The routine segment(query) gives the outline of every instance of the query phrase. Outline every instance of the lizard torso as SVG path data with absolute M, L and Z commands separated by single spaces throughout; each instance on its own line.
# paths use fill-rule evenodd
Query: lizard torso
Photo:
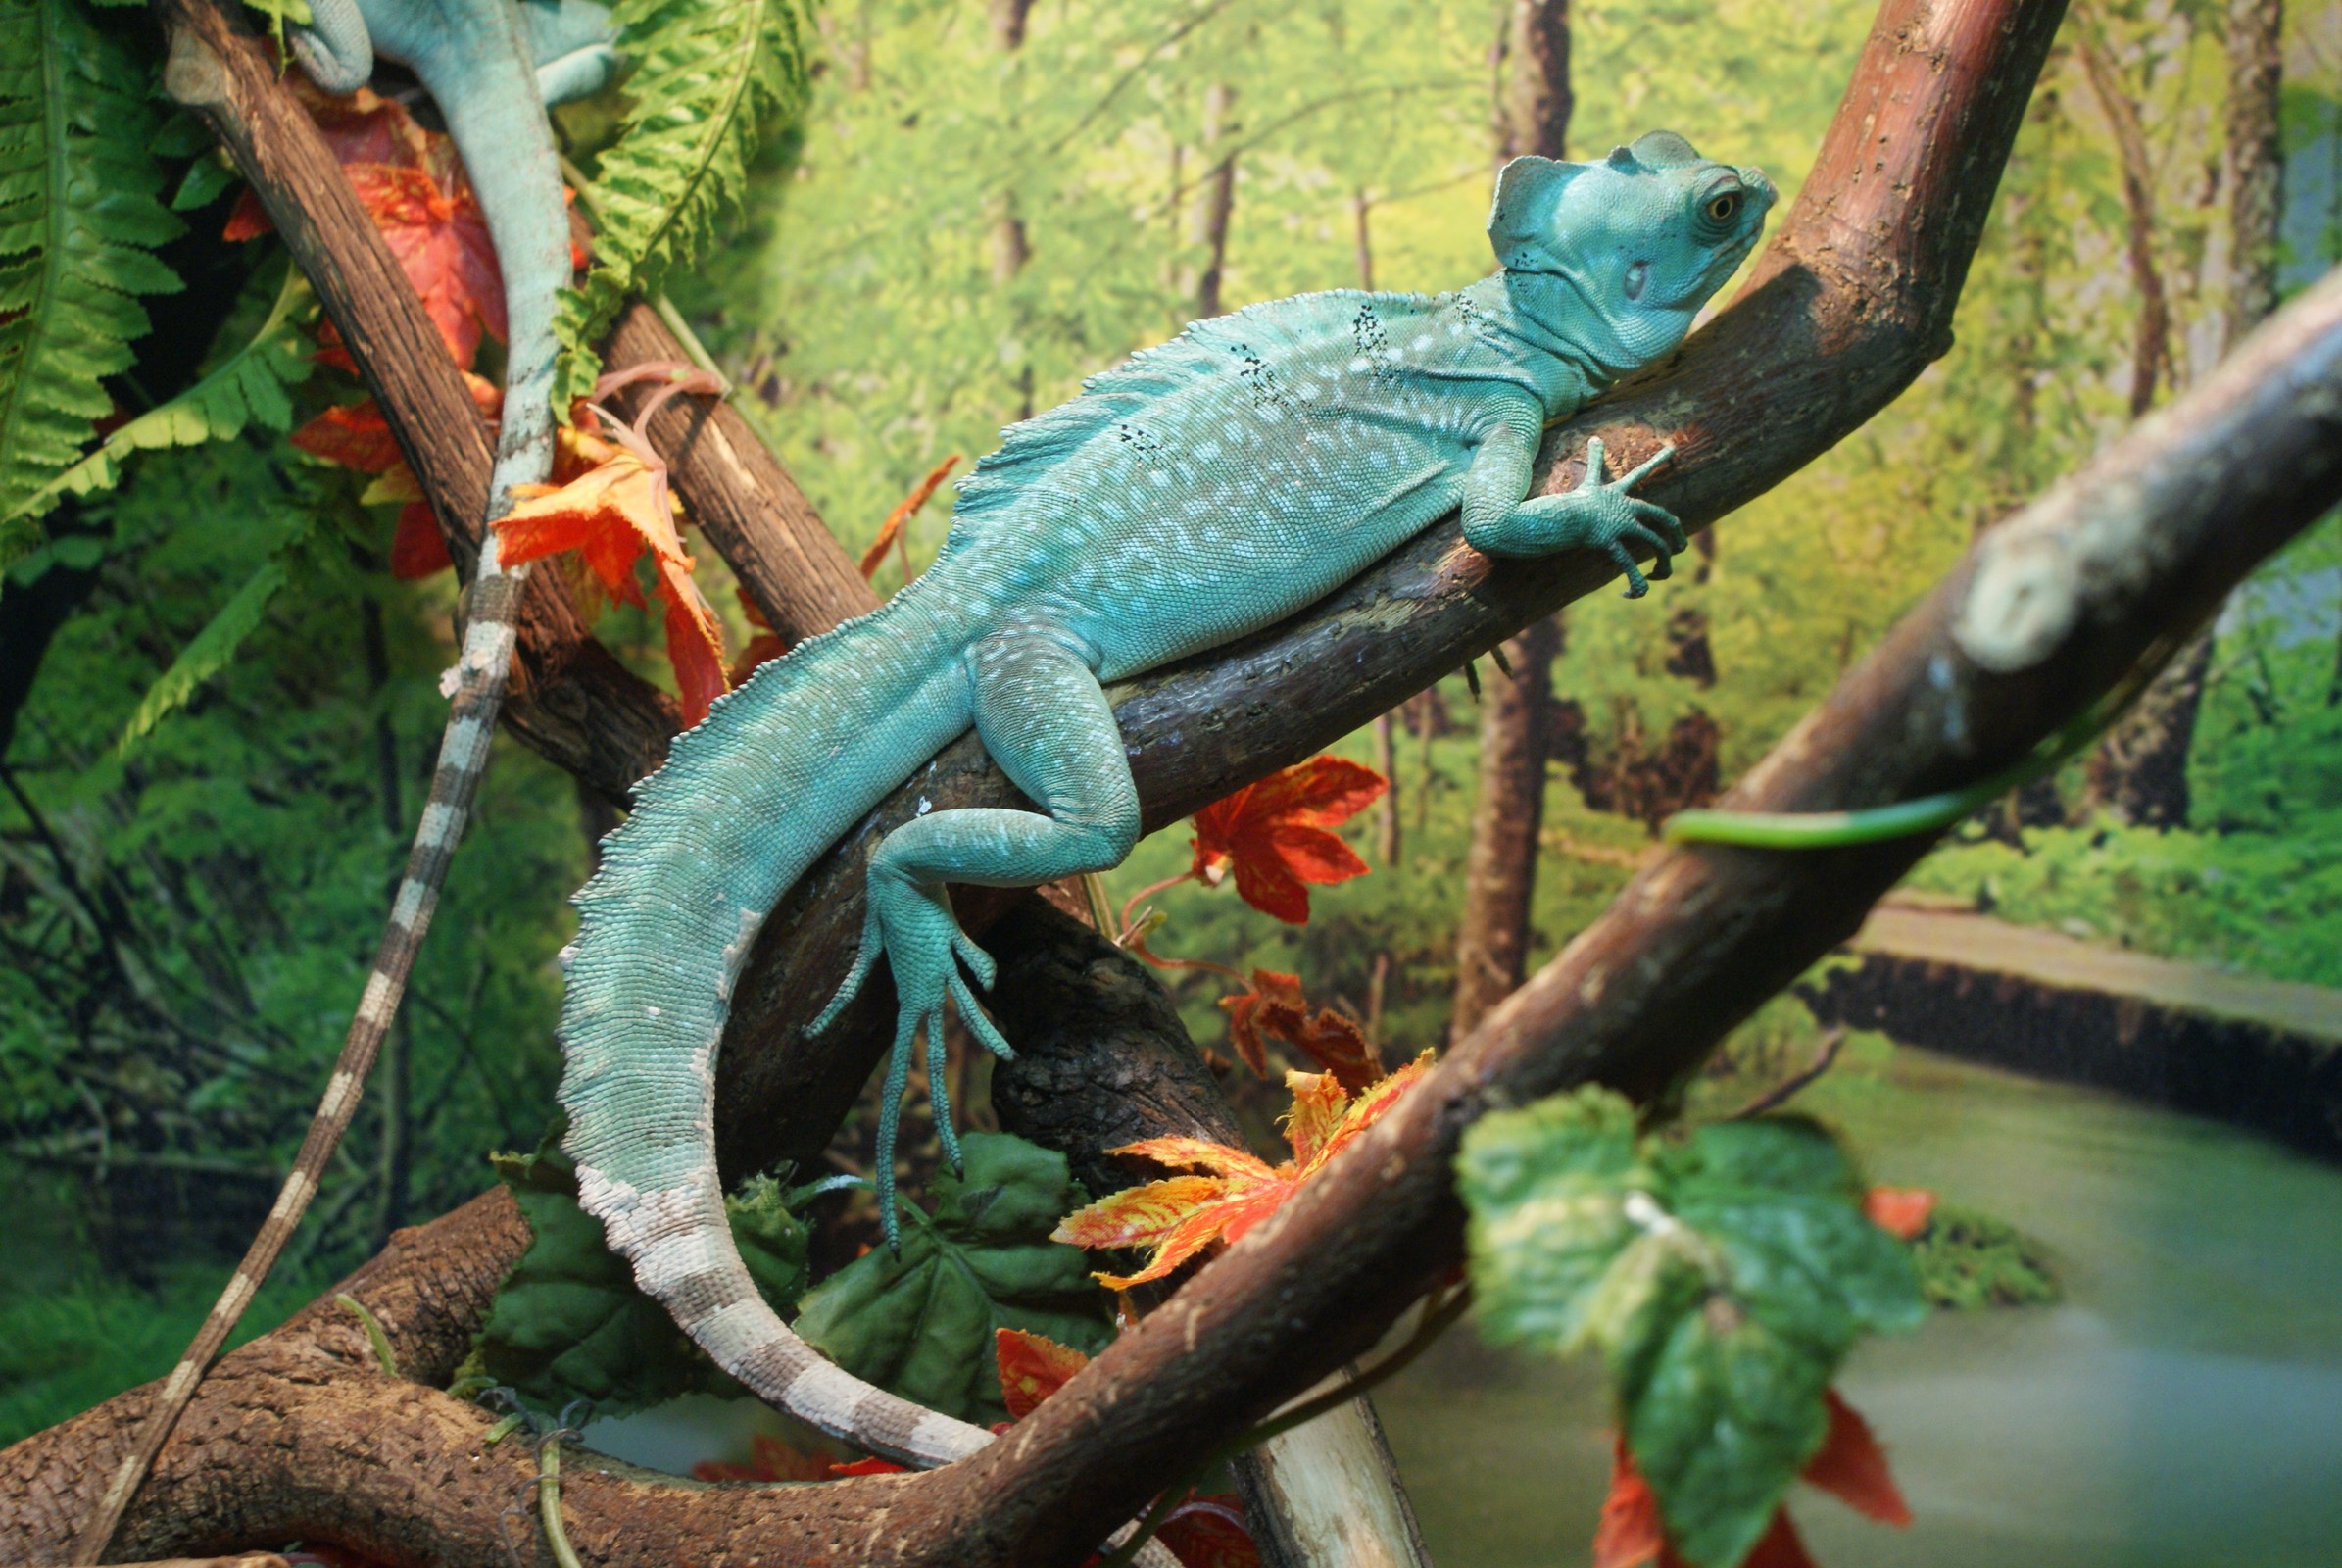
M 1586 483 L 1570 495 L 1527 496 L 1543 427 L 1682 340 L 1696 311 L 1752 246 L 1774 195 L 1761 173 L 1701 160 L 1683 139 L 1661 131 L 1589 166 L 1521 158 L 1504 170 L 1488 226 L 1503 271 L 1448 296 L 1329 292 L 1268 303 L 1199 324 L 1090 380 L 1072 402 L 1014 427 L 962 485 L 951 535 L 933 566 L 884 607 L 766 664 L 676 744 L 581 893 L 562 1018 L 565 1104 L 582 1203 L 684 1330 L 755 1393 L 831 1433 L 913 1465 L 949 1462 L 989 1441 L 988 1434 L 871 1389 L 810 1352 L 757 1296 L 730 1242 L 712 1149 L 713 1065 L 731 991 L 763 916 L 819 853 L 971 723 L 996 762 L 1042 810 L 950 809 L 918 816 L 891 831 L 870 857 L 862 951 L 814 1031 L 824 1029 L 886 955 L 899 1002 L 875 1161 L 881 1212 L 893 1237 L 895 1120 L 917 1036 L 926 1035 L 931 1087 L 943 1084 L 941 1026 L 948 1006 L 997 1054 L 1009 1049 L 975 1000 L 993 965 L 951 915 L 946 884 L 1033 885 L 1119 863 L 1139 833 L 1137 790 L 1100 685 L 1267 626 L 1319 598 L 1445 513 L 1460 510 L 1466 540 L 1496 556 L 1601 549 L 1644 591 L 1635 549 L 1666 559 L 1685 541 L 1665 511 L 1626 491 L 1666 455 L 1610 483 L 1593 445 Z M 936 1090 L 936 1125 L 947 1158 L 958 1161 L 949 1109 Z

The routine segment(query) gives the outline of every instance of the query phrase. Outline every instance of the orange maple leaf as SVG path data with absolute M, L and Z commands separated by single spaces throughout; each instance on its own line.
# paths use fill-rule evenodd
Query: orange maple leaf
M 1221 998 L 1218 1004 L 1229 1013 L 1231 1043 L 1258 1076 L 1267 1076 L 1265 1046 L 1267 1037 L 1281 1038 L 1309 1056 L 1350 1092 L 1361 1090 L 1384 1076 L 1383 1062 L 1358 1021 L 1328 1006 L 1311 1014 L 1297 976 L 1254 968 L 1249 991 Z
M 1873 1187 L 1866 1192 L 1864 1204 L 1866 1215 L 1876 1224 L 1905 1242 L 1914 1240 L 1928 1226 L 1936 1201 L 1936 1196 L 1931 1190 L 1912 1188 Z
M 859 569 L 866 581 L 871 579 L 890 547 L 901 546 L 903 575 L 906 585 L 911 576 L 903 531 L 907 520 L 921 509 L 951 470 L 961 459 L 961 454 L 952 453 L 938 464 L 889 514 L 875 539 L 859 560 Z
M 1035 1333 L 1005 1328 L 996 1329 L 996 1356 L 1004 1403 L 1012 1422 L 1021 1420 L 1088 1364 L 1088 1354 Z
M 1909 1526 L 1912 1515 L 1865 1420 L 1831 1389 L 1824 1393 L 1830 1425 L 1822 1446 L 1800 1471 L 1801 1478 L 1872 1518 L 1900 1528 Z M 1657 1499 L 1621 1437 L 1615 1442 L 1613 1473 L 1593 1544 L 1592 1568 L 1691 1568 L 1667 1541 Z M 1815 1568 L 1784 1507 L 1777 1509 L 1769 1528 L 1742 1561 L 1740 1568 Z
M 1333 884 L 1363 874 L 1371 868 L 1330 828 L 1349 818 L 1383 794 L 1388 781 L 1371 767 L 1342 758 L 1320 756 L 1267 776 L 1195 813 L 1192 876 L 1215 887 L 1233 871 L 1238 893 L 1245 902 L 1287 923 L 1305 924 L 1310 916 L 1306 884 Z
M 592 466 L 560 485 L 518 487 L 527 496 L 496 524 L 506 564 L 516 565 L 567 550 L 577 550 L 596 582 L 614 600 L 640 607 L 645 603 L 634 577 L 635 563 L 647 553 L 654 566 L 656 590 L 664 605 L 664 632 L 687 725 L 704 720 L 712 701 L 727 689 L 719 619 L 691 577 L 694 562 L 683 549 L 664 466 L 647 446 L 630 439 L 613 443 L 580 431 L 562 430 L 558 441 Z
M 1398 1101 L 1428 1070 L 1433 1056 L 1428 1052 L 1352 1099 L 1331 1074 L 1288 1072 L 1286 1082 L 1294 1099 L 1285 1129 L 1293 1157 L 1273 1167 L 1248 1152 L 1191 1137 L 1156 1137 L 1108 1151 L 1143 1157 L 1174 1169 L 1201 1170 L 1208 1174 L 1173 1176 L 1114 1194 L 1065 1217 L 1051 1239 L 1090 1249 L 1141 1247 L 1153 1250 L 1145 1267 L 1132 1276 L 1095 1275 L 1102 1284 L 1117 1291 L 1166 1275 L 1215 1243 L 1236 1241 L 1267 1217 Z

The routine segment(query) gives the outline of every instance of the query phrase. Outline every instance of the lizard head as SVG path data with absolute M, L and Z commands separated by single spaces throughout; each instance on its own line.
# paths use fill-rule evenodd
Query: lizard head
M 1574 309 L 1591 311 L 1638 364 L 1670 351 L 1688 331 L 1695 314 L 1754 247 L 1777 192 L 1761 171 L 1705 160 L 1680 134 L 1654 130 L 1597 162 L 1579 164 L 1529 156 L 1514 159 L 1501 171 L 1488 227 L 1496 256 L 1508 272 L 1552 274 L 1567 282 Z

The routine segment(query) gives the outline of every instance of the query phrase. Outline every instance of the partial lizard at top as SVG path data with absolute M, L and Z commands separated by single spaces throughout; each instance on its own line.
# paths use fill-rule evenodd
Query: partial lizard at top
M 368 82 L 377 56 L 408 66 L 430 94 L 447 125 L 478 199 L 498 258 L 508 316 L 506 390 L 486 517 L 511 512 L 513 486 L 546 480 L 553 455 L 554 300 L 570 278 L 570 244 L 561 176 L 544 105 L 597 91 L 617 66 L 610 12 L 594 0 L 312 0 L 313 24 L 294 30 L 292 49 L 315 83 L 330 93 L 349 93 Z M 397 1008 L 485 764 L 515 644 L 511 620 L 525 570 L 501 567 L 494 529 L 484 529 L 460 658 L 447 685 L 452 702 L 434 775 L 408 863 L 360 1004 L 323 1096 L 278 1198 L 229 1283 L 168 1380 L 73 1548 L 74 1562 L 97 1563 L 159 1448 L 296 1227 L 355 1111 L 362 1088 Z
M 1091 380 L 1072 402 L 1014 427 L 961 486 L 951 533 L 933 566 L 884 607 L 770 662 L 676 744 L 583 891 L 561 1025 L 568 1136 L 583 1203 L 684 1330 L 756 1394 L 830 1432 L 900 1461 L 932 1466 L 975 1450 L 990 1435 L 872 1389 L 812 1353 L 759 1298 L 730 1242 L 712 1145 L 714 1059 L 733 985 L 764 915 L 819 854 L 971 723 L 1000 767 L 1042 810 L 950 809 L 919 816 L 889 833 L 870 858 L 862 949 L 819 1031 L 887 957 L 900 1003 L 876 1156 L 881 1212 L 893 1223 L 893 1139 L 915 1037 L 924 1031 L 944 1151 L 958 1159 L 940 1068 L 946 1004 L 998 1054 L 1010 1050 L 976 1003 L 995 966 L 952 918 L 946 884 L 1030 886 L 1119 863 L 1139 835 L 1140 803 L 1101 685 L 1264 628 L 1318 599 L 1443 514 L 1460 508 L 1466 540 L 1496 557 L 1590 548 L 1608 553 L 1640 596 L 1639 548 L 1666 564 L 1685 538 L 1669 513 L 1628 492 L 1667 452 L 1613 482 L 1590 444 L 1585 482 L 1569 495 L 1527 496 L 1543 428 L 1682 341 L 1699 309 L 1752 248 L 1776 193 L 1759 172 L 1703 160 L 1682 136 L 1657 131 L 1590 165 L 1519 158 L 1503 170 L 1488 227 L 1502 270 L 1471 287 L 1439 297 L 1341 291 L 1275 301 L 1198 324 Z

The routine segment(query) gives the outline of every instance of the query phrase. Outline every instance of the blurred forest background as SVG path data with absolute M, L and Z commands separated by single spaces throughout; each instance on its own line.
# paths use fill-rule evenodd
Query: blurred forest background
M 1567 7 L 1566 99 L 1535 90 L 1539 4 L 1260 0 L 828 0 L 803 133 L 769 156 L 746 230 L 675 296 L 829 524 L 857 552 L 923 473 L 1193 318 L 1314 287 L 1446 290 L 1491 270 L 1482 226 L 1495 163 L 1530 147 L 1591 157 L 1655 126 L 1683 131 L 1708 155 L 1763 166 L 1792 200 L 1872 19 L 1865 0 L 1576 1 Z M 65 508 L 0 595 L 0 1444 L 168 1368 L 275 1189 L 347 1019 L 432 761 L 452 587 L 386 574 L 393 510 L 320 465 L 285 477 L 282 446 L 259 437 L 147 456 L 120 491 Z M 1531 968 L 1600 910 L 1669 811 L 1706 800 L 1769 747 L 1985 526 L 2208 369 L 2243 320 L 2342 257 L 2342 4 L 2286 4 L 2276 135 L 2284 193 L 2273 255 L 2238 255 L 2228 6 L 2146 0 L 2075 5 L 2009 168 L 1946 355 L 1896 405 L 1805 473 L 1721 524 L 1645 602 L 1597 596 L 1513 645 L 1513 676 L 1453 677 L 1341 748 L 1390 775 L 1391 793 L 1345 830 L 1373 873 L 1315 893 L 1310 924 L 1293 928 L 1201 885 L 1163 893 L 1157 954 L 1298 973 L 1310 998 L 1356 1012 L 1394 1060 L 1445 1039 L 1482 898 L 1528 896 Z M 2342 987 L 2342 533 L 2329 518 L 2245 589 L 2118 742 L 1963 830 L 1917 874 L 1921 886 L 2008 919 L 2268 977 Z M 485 1152 L 536 1144 L 556 1079 L 557 953 L 605 812 L 524 748 L 504 742 L 372 1096 L 306 1230 L 243 1330 L 263 1331 L 400 1224 L 439 1212 L 486 1184 Z M 298 569 L 225 668 L 128 744 L 140 699 L 256 569 L 280 559 Z M 1498 784 L 1535 836 L 1534 885 L 1491 890 L 1468 872 L 1486 723 L 1513 725 Z M 276 291 L 247 249 L 220 245 L 221 191 L 170 253 L 198 296 L 243 295 L 218 341 L 240 344 Z M 1115 904 L 1188 863 L 1187 833 L 1170 830 L 1107 879 Z M 1226 1052 L 1220 980 L 1174 976 L 1197 1040 Z M 1775 1056 L 1816 1033 L 1796 1003 L 1761 1014 L 1745 1049 Z M 656 617 L 618 609 L 603 632 L 660 679 Z M 949 523 L 939 503 L 907 528 L 908 569 L 933 558 Z M 701 550 L 703 585 L 748 641 L 721 565 Z

